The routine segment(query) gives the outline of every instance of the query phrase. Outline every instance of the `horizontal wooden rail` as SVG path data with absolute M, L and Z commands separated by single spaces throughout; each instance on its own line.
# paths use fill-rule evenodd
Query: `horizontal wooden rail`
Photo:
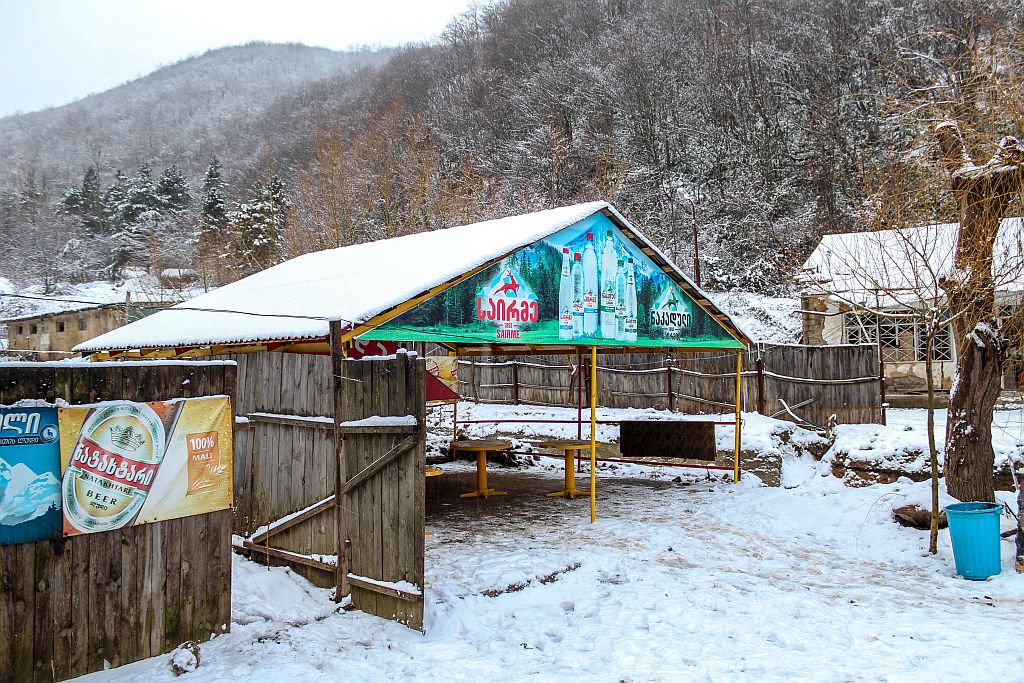
M 840 379 L 801 378 L 782 375 L 765 370 L 763 374 L 767 377 L 781 381 L 797 383 L 834 385 L 839 384 L 878 383 L 879 379 L 878 376 Z
M 233 547 L 251 553 L 253 552 L 278 559 L 293 562 L 317 569 L 333 573 L 338 569 L 334 564 L 327 563 L 302 554 L 273 547 L 254 544 L 249 541 L 245 541 L 240 545 L 234 542 Z
M 403 453 L 415 447 L 418 441 L 417 434 L 413 434 L 405 439 L 383 455 L 375 460 L 362 471 L 357 474 L 342 485 L 339 494 L 343 495 L 348 493 L 364 483 L 376 474 L 385 466 Z
M 368 580 L 364 577 L 357 576 L 350 573 L 346 577 L 350 585 L 370 591 L 379 593 L 407 601 L 421 601 L 423 598 L 422 593 L 414 593 L 402 590 L 393 586 L 383 585 L 374 581 Z
M 334 494 L 300 511 L 268 525 L 245 540 L 253 543 L 260 543 L 271 536 L 278 534 L 294 526 L 331 508 L 335 498 Z
M 332 429 L 334 425 L 332 418 L 316 416 L 302 416 L 285 414 L 263 413 L 258 412 L 249 414 L 244 416 L 251 422 L 275 424 L 303 427 L 318 429 Z
M 340 434 L 409 434 L 416 433 L 419 428 L 417 425 L 346 425 L 337 427 Z

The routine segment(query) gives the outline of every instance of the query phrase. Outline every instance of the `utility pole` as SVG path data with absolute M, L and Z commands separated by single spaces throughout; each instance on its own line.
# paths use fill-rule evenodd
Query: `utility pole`
M 696 203 L 694 197 L 688 192 L 684 191 L 680 187 L 679 194 L 689 203 L 691 216 L 691 225 L 693 248 L 693 268 L 694 282 L 699 288 L 701 285 L 699 250 L 697 227 Z M 699 199 L 699 186 L 694 189 Z

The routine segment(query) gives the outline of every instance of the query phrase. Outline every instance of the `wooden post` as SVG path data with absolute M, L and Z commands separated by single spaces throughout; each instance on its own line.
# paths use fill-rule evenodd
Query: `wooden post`
M 672 377 L 673 374 L 672 369 L 672 362 L 667 358 L 665 363 L 667 374 L 668 411 L 674 411 L 674 401 Z
M 764 361 L 761 355 L 761 348 L 759 345 L 758 350 L 758 356 L 755 362 L 757 387 L 756 385 L 757 395 L 757 410 L 759 414 L 766 415 L 765 406 L 764 375 Z
M 346 543 L 348 539 L 348 516 L 345 507 L 345 496 L 341 495 L 341 490 L 347 481 L 348 475 L 346 465 L 342 456 L 342 442 L 344 438 L 339 427 L 340 418 L 343 413 L 343 370 L 344 350 L 342 344 L 342 327 L 340 321 L 332 320 L 329 324 L 329 339 L 332 373 L 334 443 L 336 464 L 335 490 L 336 524 L 337 576 L 335 595 L 335 600 L 339 601 L 350 592 L 347 576 L 349 572 L 346 554 Z
M 471 396 L 474 403 L 479 403 L 477 384 L 475 369 L 475 357 L 471 357 L 470 362 L 470 375 L 469 379 Z
M 512 401 L 514 405 L 519 405 L 520 401 L 519 394 L 518 361 L 513 358 L 512 365 Z
M 880 400 L 880 416 L 882 426 L 886 425 L 887 420 L 886 411 L 886 385 L 885 370 L 880 337 L 879 335 L 876 339 L 878 346 L 878 364 Z

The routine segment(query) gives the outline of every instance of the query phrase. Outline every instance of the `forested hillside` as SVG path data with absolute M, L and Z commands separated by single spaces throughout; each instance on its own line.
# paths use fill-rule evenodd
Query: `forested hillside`
M 0 120 L 0 153 L 6 177 L 0 204 L 0 230 L 10 245 L 12 236 L 31 237 L 2 269 L 20 283 L 47 270 L 68 278 L 116 277 L 125 265 L 196 268 L 211 282 L 229 280 L 301 252 L 599 198 L 612 201 L 686 269 L 691 269 L 692 229 L 697 225 L 705 286 L 779 292 L 790 286 L 789 277 L 823 233 L 856 229 L 866 223 L 866 195 L 880 162 L 920 133 L 897 106 L 906 89 L 956 78 L 933 67 L 966 48 L 959 35 L 982 36 L 990 26 L 1020 26 L 1022 10 L 1013 0 L 868 0 L 508 0 L 478 6 L 452 22 L 438 40 L 381 55 L 333 53 L 294 46 L 252 46 L 215 51 L 67 107 Z

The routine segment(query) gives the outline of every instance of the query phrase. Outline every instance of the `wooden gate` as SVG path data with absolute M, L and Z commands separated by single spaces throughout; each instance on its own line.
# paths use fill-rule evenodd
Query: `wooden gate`
M 336 500 L 339 532 L 338 596 L 351 595 L 353 605 L 362 610 L 422 630 L 424 573 L 425 360 L 399 353 L 394 360 L 335 360 L 337 378 L 335 396 L 336 436 L 339 458 Z

